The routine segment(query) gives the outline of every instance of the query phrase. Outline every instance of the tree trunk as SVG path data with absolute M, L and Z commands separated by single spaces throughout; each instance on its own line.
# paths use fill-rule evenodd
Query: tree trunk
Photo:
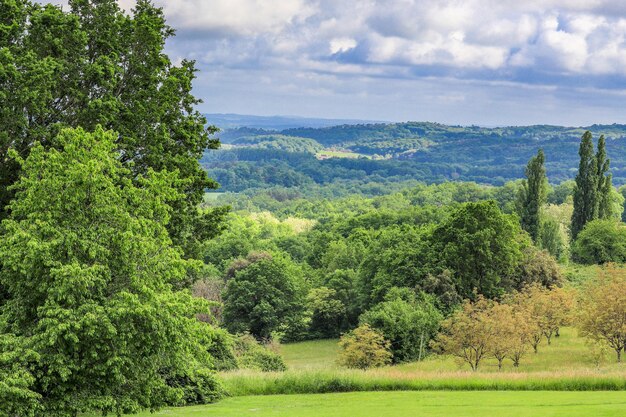
M 621 363 L 621 350 L 623 349 L 619 348 L 621 349 L 616 349 L 617 355 L 617 362 L 620 363 Z

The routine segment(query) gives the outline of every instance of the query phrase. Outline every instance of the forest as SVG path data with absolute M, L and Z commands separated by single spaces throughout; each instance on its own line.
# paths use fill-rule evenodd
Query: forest
M 545 408 L 548 403 L 565 415 L 575 403 L 580 412 L 591 412 L 600 393 L 611 417 L 624 407 L 626 330 L 626 237 L 622 167 L 622 126 L 497 128 L 451 127 L 429 123 L 379 124 L 269 131 L 251 127 L 221 131 L 201 114 L 192 87 L 197 71 L 194 61 L 171 59 L 165 45 L 175 32 L 153 1 L 139 0 L 129 13 L 114 0 L 73 0 L 67 8 L 26 0 L 7 0 L 0 7 L 0 417 L 66 417 L 164 413 L 175 415 L 243 415 L 265 400 L 259 415 L 315 404 L 301 415 L 317 415 L 327 397 L 306 395 L 342 393 L 337 407 L 359 408 L 365 391 L 405 413 L 417 412 L 411 394 L 386 391 L 427 391 L 426 401 L 440 391 L 451 408 L 470 391 L 485 399 Z M 487 412 L 478 403 L 467 406 L 471 416 Z
M 449 181 L 471 181 L 485 184 L 498 185 L 521 178 L 527 161 L 541 147 L 546 153 L 546 167 L 550 173 L 550 182 L 556 184 L 573 179 L 576 174 L 578 141 L 585 131 L 605 135 L 607 149 L 612 155 L 612 171 L 615 185 L 626 183 L 626 162 L 621 155 L 626 155 L 626 125 L 598 125 L 576 128 L 540 126 L 494 128 L 466 127 L 412 122 L 393 124 L 350 125 L 321 128 L 305 128 L 277 131 L 243 127 L 226 129 L 218 135 L 223 143 L 230 145 L 219 151 L 206 153 L 201 163 L 221 185 L 222 192 L 239 192 L 254 188 L 280 187 L 305 188 L 317 185 L 349 183 L 357 187 L 370 183 L 390 184 L 401 181 L 416 180 L 431 183 Z

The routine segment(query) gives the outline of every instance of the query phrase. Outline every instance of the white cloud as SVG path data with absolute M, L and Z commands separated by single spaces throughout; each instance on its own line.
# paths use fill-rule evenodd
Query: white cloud
M 331 54 L 343 53 L 355 48 L 357 45 L 357 41 L 353 39 L 349 38 L 335 38 L 330 41 L 329 49 Z
M 169 1 L 161 0 L 157 3 L 162 5 L 167 17 L 175 26 L 200 32 L 210 32 L 214 31 L 243 36 L 254 36 L 264 34 L 274 34 L 279 33 L 290 25 L 301 22 L 315 12 L 315 7 L 305 0 L 282 0 L 278 1 L 248 0 L 213 0 L 209 1 L 193 0 L 183 0 Z

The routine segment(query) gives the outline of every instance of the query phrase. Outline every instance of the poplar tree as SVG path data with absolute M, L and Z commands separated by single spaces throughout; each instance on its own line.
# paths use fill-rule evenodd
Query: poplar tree
M 612 217 L 611 197 L 612 185 L 612 176 L 609 172 L 610 165 L 610 161 L 607 157 L 606 148 L 606 143 L 604 135 L 601 135 L 598 141 L 598 148 L 596 153 L 598 182 L 598 218 L 605 219 Z
M 528 232 L 534 242 L 537 242 L 540 231 L 540 214 L 541 208 L 546 201 L 547 195 L 547 183 L 544 152 L 541 148 L 536 156 L 532 157 L 529 161 L 525 172 L 527 179 L 523 181 L 522 186 L 518 195 L 518 211 L 523 229 Z
M 579 150 L 580 161 L 579 166 L 579 171 L 575 179 L 576 183 L 573 196 L 574 208 L 571 225 L 571 230 L 572 238 L 575 239 L 586 223 L 598 217 L 598 165 L 597 157 L 594 153 L 594 149 L 591 132 L 587 131 L 583 134 Z

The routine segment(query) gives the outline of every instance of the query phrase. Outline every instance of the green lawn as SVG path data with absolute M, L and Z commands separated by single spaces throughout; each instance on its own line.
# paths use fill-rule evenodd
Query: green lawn
M 184 417 L 332 417 L 398 417 L 409 416 L 432 417 L 481 417 L 485 416 L 546 417 L 604 417 L 623 416 L 626 412 L 626 395 L 622 392 L 495 392 L 491 391 L 473 392 L 464 391 L 460 392 L 373 392 L 311 395 L 291 395 L 240 397 L 226 399 L 214 405 L 165 410 L 155 414 L 143 413 L 137 417 L 161 416 Z

